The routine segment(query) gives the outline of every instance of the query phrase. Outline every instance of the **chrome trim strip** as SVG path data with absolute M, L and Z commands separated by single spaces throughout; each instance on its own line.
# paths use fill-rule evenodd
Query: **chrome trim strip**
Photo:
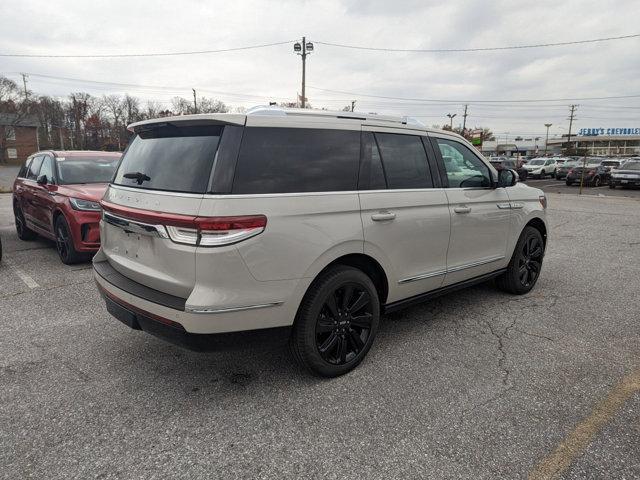
M 203 196 L 203 194 L 196 193 L 176 192 L 167 191 L 161 190 L 147 189 L 132 187 L 111 183 L 109 186 L 110 189 L 128 191 L 143 194 L 164 195 L 169 196 L 188 197 L 201 199 Z
M 253 305 L 233 307 L 229 307 L 216 309 L 210 308 L 194 308 L 186 307 L 185 310 L 186 312 L 198 314 L 215 314 L 235 312 L 278 306 L 284 303 L 283 301 L 269 303 Z
M 440 270 L 432 272 L 421 274 L 416 276 L 403 279 L 399 280 L 397 284 L 403 284 L 412 282 L 425 279 L 434 277 L 446 274 L 447 272 L 445 268 L 444 270 Z
M 498 203 L 497 206 L 500 209 L 511 209 L 511 204 L 509 203 Z
M 475 267 L 495 262 L 501 260 L 505 258 L 504 256 L 498 256 L 458 266 L 436 271 L 430 272 L 399 280 L 397 284 L 403 284 L 421 280 L 435 277 L 449 273 L 452 273 Z
M 504 259 L 506 256 L 496 256 L 493 257 L 463 265 L 447 268 L 447 273 L 451 273 L 475 267 L 480 266 Z
M 512 209 L 520 209 L 524 208 L 524 204 L 520 203 L 512 203 L 511 206 Z
M 164 225 L 154 225 L 136 221 L 115 215 L 105 211 L 103 211 L 103 215 L 102 217 L 105 222 L 122 229 L 126 232 L 151 236 L 155 236 L 166 239 L 170 238 L 169 237 Z

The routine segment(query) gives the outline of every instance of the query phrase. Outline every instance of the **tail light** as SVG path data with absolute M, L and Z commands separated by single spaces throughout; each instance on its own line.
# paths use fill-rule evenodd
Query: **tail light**
M 142 222 L 142 225 L 152 226 L 156 229 L 166 230 L 166 234 L 173 242 L 183 244 L 210 247 L 234 244 L 260 234 L 265 230 L 268 218 L 264 215 L 206 217 L 184 215 L 144 210 L 114 204 L 103 200 L 101 204 L 104 210 L 127 219 Z
M 574 170 L 573 172 L 573 169 L 571 169 L 566 173 L 571 174 L 573 174 Z
M 594 170 L 589 170 L 588 173 L 588 175 L 593 175 L 597 172 Z
M 193 226 L 188 227 L 181 225 L 165 225 L 166 229 L 169 236 L 174 242 L 179 243 L 202 246 L 221 246 L 236 243 L 250 238 L 263 232 L 267 223 L 267 217 L 263 215 L 253 215 L 249 216 L 215 217 L 195 217 L 193 220 Z

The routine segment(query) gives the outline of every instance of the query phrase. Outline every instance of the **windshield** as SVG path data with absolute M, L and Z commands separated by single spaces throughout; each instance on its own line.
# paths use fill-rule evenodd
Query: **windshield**
M 114 184 L 137 188 L 192 193 L 206 193 L 211 171 L 222 130 L 221 126 L 178 126 L 171 124 L 160 124 L 137 134 L 131 142 L 124 156 L 114 180 Z
M 95 155 L 87 156 L 78 156 L 74 155 L 67 157 L 57 157 L 56 159 L 58 174 L 58 183 L 63 184 L 107 183 L 112 180 L 121 157 L 118 155 L 111 155 L 99 156 Z
M 602 164 L 604 166 L 615 166 L 615 167 L 619 166 L 620 163 L 617 161 L 603 161 Z
M 530 161 L 526 164 L 531 165 L 542 165 L 546 162 L 545 161 L 544 159 L 535 159 Z

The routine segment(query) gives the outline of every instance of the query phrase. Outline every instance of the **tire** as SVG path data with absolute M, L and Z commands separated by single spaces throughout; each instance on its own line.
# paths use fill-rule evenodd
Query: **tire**
M 542 170 L 540 175 L 539 177 L 540 179 L 544 179 L 546 175 L 546 174 L 544 170 Z
M 614 184 L 613 182 L 609 184 L 609 188 L 611 189 L 615 189 L 616 186 L 615 183 Z
M 86 260 L 87 258 L 85 254 L 77 251 L 75 248 L 68 224 L 64 216 L 60 215 L 56 220 L 55 227 L 56 249 L 61 260 L 64 264 L 71 265 L 79 263 Z
M 535 227 L 527 226 L 522 232 L 514 250 L 512 257 L 505 273 L 496 278 L 496 285 L 502 290 L 514 294 L 521 295 L 529 292 L 535 285 L 539 277 L 542 265 L 544 254 L 544 243 L 541 233 Z
M 567 186 L 570 186 L 574 183 L 568 180 L 565 181 L 565 182 Z
M 336 266 L 326 271 L 313 281 L 301 303 L 290 338 L 290 347 L 295 360 L 314 375 L 325 377 L 334 377 L 342 375 L 354 369 L 364 358 L 372 345 L 378 329 L 380 316 L 380 303 L 376 288 L 371 279 L 360 270 L 346 266 Z
M 19 239 L 26 241 L 32 240 L 36 238 L 37 234 L 26 226 L 24 216 L 20 207 L 17 203 L 14 203 L 14 217 L 16 228 L 17 235 Z
M 602 181 L 600 176 L 596 176 L 592 181 L 591 183 L 593 187 L 599 187 L 602 185 Z

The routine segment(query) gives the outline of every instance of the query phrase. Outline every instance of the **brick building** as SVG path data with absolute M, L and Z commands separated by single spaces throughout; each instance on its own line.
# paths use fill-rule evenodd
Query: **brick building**
M 18 114 L 8 113 L 0 113 L 0 164 L 18 165 L 25 161 L 28 156 L 39 149 L 38 140 L 38 122 L 36 116 L 22 116 Z

